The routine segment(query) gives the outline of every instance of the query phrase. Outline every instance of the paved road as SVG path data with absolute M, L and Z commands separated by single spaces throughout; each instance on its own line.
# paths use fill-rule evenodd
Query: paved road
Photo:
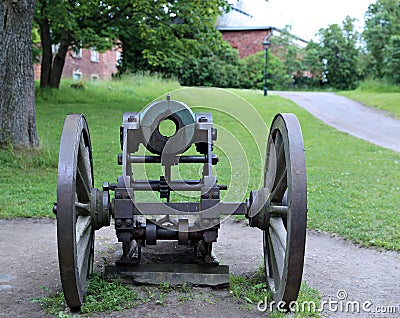
M 400 152 L 400 121 L 392 118 L 382 111 L 367 107 L 358 102 L 353 101 L 347 98 L 330 93 L 320 92 L 274 92 L 283 97 L 291 100 L 325 123 L 337 129 L 380 146 Z

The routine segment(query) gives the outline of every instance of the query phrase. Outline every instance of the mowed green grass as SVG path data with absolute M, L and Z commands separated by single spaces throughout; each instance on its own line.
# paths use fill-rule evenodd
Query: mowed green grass
M 356 90 L 354 91 L 339 92 L 340 96 L 341 95 L 360 102 L 365 105 L 373 107 L 387 112 L 393 115 L 395 118 L 400 119 L 400 93 L 386 93 L 368 92 Z
M 362 82 L 356 90 L 352 91 L 337 92 L 341 95 L 360 102 L 368 106 L 377 108 L 386 112 L 396 118 L 400 119 L 400 86 L 398 85 L 389 84 L 383 81 L 375 80 L 367 80 Z
M 243 200 L 248 194 L 248 190 L 260 187 L 267 129 L 277 112 L 291 112 L 297 115 L 302 127 L 306 153 L 308 186 L 308 228 L 337 233 L 344 237 L 363 244 L 400 250 L 400 154 L 371 144 L 330 128 L 293 103 L 278 96 L 265 97 L 259 91 L 233 90 L 229 92 L 215 89 L 187 89 L 173 91 L 180 88 L 175 82 L 144 78 L 136 78 L 119 82 L 88 83 L 85 90 L 72 89 L 66 82 L 59 91 L 40 93 L 37 100 L 37 124 L 43 148 L 38 156 L 10 157 L 10 150 L 0 150 L 1 177 L 0 218 L 17 216 L 36 217 L 51 215 L 52 205 L 56 198 L 57 161 L 59 142 L 63 121 L 67 113 L 86 113 L 92 140 L 96 186 L 100 187 L 103 181 L 115 182 L 117 176 L 121 174 L 121 167 L 116 164 L 119 151 L 119 129 L 124 111 L 138 111 L 155 98 L 165 98 L 165 92 L 172 92 L 173 98 L 184 101 L 190 106 L 195 106 L 194 111 L 213 109 L 213 118 L 220 131 L 215 147 L 221 161 L 216 167 L 216 173 L 220 183 L 228 183 L 231 189 L 224 199 Z M 178 173 L 195 175 L 199 173 L 198 168 L 190 167 L 180 167 Z M 160 168 L 145 168 L 146 172 L 155 177 L 160 176 Z M 260 122 L 261 117 L 266 123 Z

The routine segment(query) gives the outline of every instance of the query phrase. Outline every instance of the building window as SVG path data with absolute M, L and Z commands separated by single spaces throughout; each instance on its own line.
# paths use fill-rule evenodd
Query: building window
M 74 71 L 73 74 L 73 80 L 78 81 L 82 79 L 82 73 L 78 70 L 76 71 Z
M 95 49 L 97 48 L 91 48 L 91 61 L 94 62 L 99 62 L 99 54 L 97 50 Z
M 91 76 L 91 80 L 93 81 L 97 81 L 99 78 L 100 77 L 96 74 L 92 74 Z
M 82 58 L 82 49 L 80 48 L 74 48 L 72 53 L 72 57 L 75 58 Z
M 122 66 L 122 52 L 120 51 L 116 51 L 116 65 L 117 67 Z
M 52 53 L 54 54 L 58 53 L 58 52 L 60 45 L 61 44 L 52 44 L 51 48 L 52 46 Z

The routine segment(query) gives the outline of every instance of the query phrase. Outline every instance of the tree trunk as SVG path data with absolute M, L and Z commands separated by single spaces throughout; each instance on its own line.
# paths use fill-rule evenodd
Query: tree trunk
M 61 36 L 61 38 L 59 48 L 57 53 L 54 59 L 51 74 L 50 83 L 50 87 L 55 88 L 59 88 L 61 78 L 65 62 L 65 59 L 70 46 L 71 40 L 70 36 L 68 31 L 63 30 Z
M 26 146 L 30 147 L 39 145 L 36 126 L 35 101 L 35 92 L 33 68 L 31 38 L 32 21 L 35 7 L 35 0 L 0 0 L 0 115 L 0 145 L 12 144 L 16 146 Z
M 50 79 L 52 63 L 53 58 L 52 51 L 51 35 L 50 30 L 49 22 L 48 18 L 43 16 L 42 20 L 40 22 L 40 34 L 42 50 L 41 72 L 40 81 L 40 88 L 48 87 L 50 83 Z

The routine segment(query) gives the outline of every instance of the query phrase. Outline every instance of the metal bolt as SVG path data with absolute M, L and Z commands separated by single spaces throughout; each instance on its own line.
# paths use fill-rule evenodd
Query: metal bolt
M 213 219 L 213 223 L 216 225 L 219 224 L 220 220 L 218 219 Z
M 109 191 L 110 188 L 109 183 L 110 182 L 103 182 L 103 191 Z
M 212 197 L 214 199 L 218 199 L 219 198 L 219 194 L 216 190 L 216 192 L 213 192 Z
M 121 199 L 122 198 L 122 194 L 120 192 L 116 192 L 115 194 L 115 198 L 117 199 Z
M 55 215 L 57 215 L 57 203 L 54 203 L 53 209 L 52 210 Z
M 203 225 L 208 226 L 210 222 L 208 219 L 203 219 L 202 221 Z
M 132 221 L 131 219 L 127 219 L 126 221 L 126 225 L 129 226 L 131 226 L 133 222 Z
M 204 199 L 208 199 L 209 197 L 209 193 L 206 193 L 202 195 L 203 200 Z
M 217 140 L 217 128 L 212 128 L 212 140 Z
M 137 122 L 137 118 L 135 116 L 131 116 L 128 118 L 128 122 Z
M 199 118 L 199 122 L 208 122 L 208 119 L 205 117 L 203 116 Z
M 115 225 L 119 227 L 122 226 L 123 222 L 121 219 L 117 219 L 115 222 Z

